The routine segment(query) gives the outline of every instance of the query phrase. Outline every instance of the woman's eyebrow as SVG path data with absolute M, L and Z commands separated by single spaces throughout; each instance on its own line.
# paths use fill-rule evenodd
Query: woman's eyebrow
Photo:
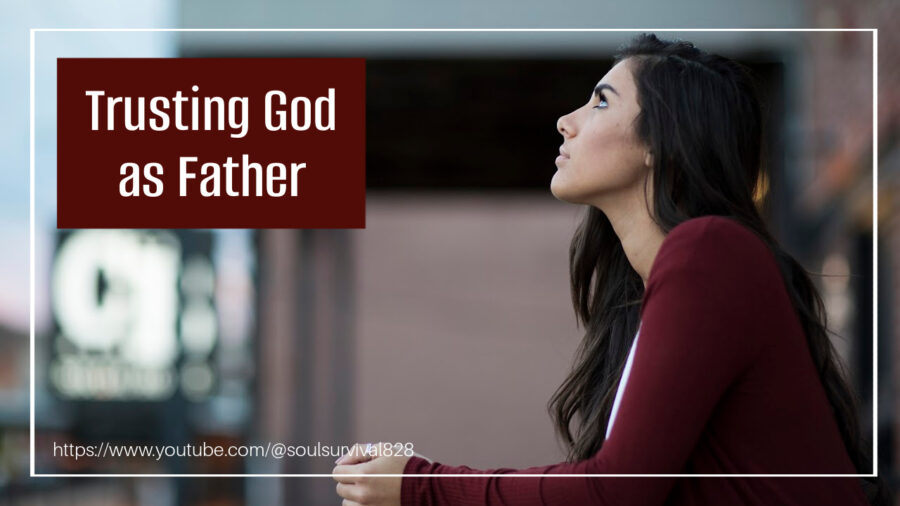
M 594 95 L 600 96 L 601 92 L 605 89 L 609 90 L 618 96 L 618 94 L 616 90 L 610 85 L 605 83 L 599 83 L 601 84 L 597 84 L 593 91 Z

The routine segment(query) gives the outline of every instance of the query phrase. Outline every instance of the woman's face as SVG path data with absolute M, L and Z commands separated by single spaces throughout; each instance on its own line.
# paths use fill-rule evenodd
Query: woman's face
M 637 92 L 632 73 L 630 60 L 626 59 L 613 66 L 599 82 L 587 103 L 558 119 L 557 128 L 564 138 L 556 164 L 558 169 L 551 180 L 551 191 L 556 198 L 569 202 L 594 205 L 601 208 L 603 204 L 614 202 L 616 197 L 643 188 L 643 181 L 649 170 L 650 160 L 646 146 L 638 140 L 634 131 L 634 121 L 640 110 L 637 100 Z

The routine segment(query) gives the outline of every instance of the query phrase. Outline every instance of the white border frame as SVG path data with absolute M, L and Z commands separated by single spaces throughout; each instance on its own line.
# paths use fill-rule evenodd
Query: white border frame
M 378 28 L 346 29 L 342 28 L 270 29 L 234 28 L 230 29 L 148 28 L 107 28 L 101 29 L 79 28 L 33 28 L 29 30 L 30 108 L 30 174 L 29 257 L 30 301 L 29 310 L 30 332 L 30 477 L 110 478 L 115 477 L 171 477 L 175 478 L 216 477 L 228 478 L 241 477 L 334 477 L 330 474 L 136 474 L 131 473 L 113 474 L 35 474 L 35 366 L 35 194 L 35 33 L 40 32 L 721 32 L 728 31 L 751 32 L 870 32 L 873 36 L 873 168 L 873 361 L 873 453 L 873 473 L 869 474 L 549 474 L 401 474 L 410 477 L 606 477 L 680 477 L 689 478 L 712 477 L 878 477 L 878 268 L 878 28 L 793 28 L 781 29 L 759 28 L 703 28 L 699 29 L 679 28 L 646 28 L 642 29 L 620 28 L 603 29 L 587 28 L 511 28 L 501 29 L 479 28 L 457 28 L 435 29 L 405 28 L 398 29 Z M 399 474 L 369 474 L 364 476 L 393 477 Z

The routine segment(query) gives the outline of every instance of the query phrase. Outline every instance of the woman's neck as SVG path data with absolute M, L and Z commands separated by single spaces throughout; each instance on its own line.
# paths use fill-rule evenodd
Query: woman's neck
M 664 233 L 652 219 L 648 210 L 642 199 L 631 204 L 604 211 L 620 241 L 626 256 L 633 269 L 639 274 L 643 281 L 645 288 L 647 283 L 653 263 L 665 237 Z

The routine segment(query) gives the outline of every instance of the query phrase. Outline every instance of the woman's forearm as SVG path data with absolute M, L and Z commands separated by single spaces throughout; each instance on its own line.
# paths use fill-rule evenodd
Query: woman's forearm
M 479 470 L 464 466 L 449 466 L 413 457 L 407 462 L 401 484 L 401 505 L 430 506 L 448 505 L 475 506 L 515 505 L 520 506 L 566 506 L 576 504 L 614 504 L 609 502 L 612 492 L 603 490 L 605 479 L 607 485 L 612 481 L 631 489 L 628 493 L 635 497 L 640 496 L 640 480 L 630 479 L 632 484 L 622 483 L 629 478 L 601 478 L 585 476 L 549 476 L 555 474 L 594 474 L 598 472 L 599 458 L 576 463 L 566 463 L 522 469 L 501 468 L 488 470 Z M 427 477 L 408 476 L 420 474 L 435 474 L 443 476 Z M 535 474 L 548 476 L 520 476 Z M 446 476 L 459 474 L 468 476 Z

